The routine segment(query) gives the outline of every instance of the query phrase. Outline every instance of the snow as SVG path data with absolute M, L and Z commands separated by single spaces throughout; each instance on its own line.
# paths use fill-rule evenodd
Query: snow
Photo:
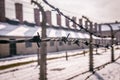
M 24 36 L 22 37 L 27 36 L 33 36 L 38 33 L 36 32 L 39 31 L 40 33 L 41 29 L 40 28 L 36 26 L 33 28 L 34 27 L 29 27 L 25 25 L 17 25 L 17 26 L 15 25 L 11 25 L 7 23 L 0 23 L 0 28 L 1 26 L 0 31 L 0 36 Z
M 73 79 L 73 80 L 85 80 L 85 78 L 86 77 L 90 75 L 92 75 L 87 79 L 86 80 L 120 80 L 120 59 L 115 62 L 108 65 L 104 68 L 96 72 L 94 73 L 96 74 L 91 74 L 90 72 L 86 74 L 82 75 L 80 76 L 82 77 L 79 76 Z M 84 78 L 84 79 L 83 79 L 83 78 Z
M 48 60 L 47 63 L 47 76 L 48 80 L 120 80 L 120 59 L 119 59 L 113 63 L 111 63 L 107 65 L 103 68 L 102 68 L 98 71 L 97 71 L 93 74 L 90 72 L 88 72 L 84 74 L 81 73 L 88 71 L 89 69 L 89 55 L 88 53 L 84 56 L 85 55 L 80 55 L 69 57 L 67 62 L 65 58 L 61 58 L 52 60 Z M 0 71 L 0 78 L 3 80 L 34 80 L 38 80 L 39 76 L 39 67 L 36 67 L 37 63 L 33 63 L 31 64 L 30 64 L 13 68 L 9 69 L 7 70 L 9 71 Z M 98 50 L 99 55 L 96 55 L 94 51 L 94 67 L 95 67 L 99 66 L 103 64 L 111 61 L 111 54 L 110 49 L 107 49 L 106 53 L 103 47 Z M 50 54 L 46 57 L 59 57 L 65 55 L 66 50 L 61 52 L 49 53 Z M 67 52 L 70 55 L 82 52 L 83 50 L 71 50 Z M 119 55 L 120 57 L 119 49 L 116 49 L 115 52 L 115 57 L 116 59 Z M 32 59 L 33 59 L 33 56 L 27 56 Z M 23 59 L 27 60 L 27 58 L 22 59 L 25 60 Z M 88 75 L 90 77 L 87 79 Z M 13 62 L 15 61 L 14 59 Z M 35 56 L 34 57 L 35 59 Z M 25 74 L 27 75 L 24 75 Z
M 109 24 L 112 26 L 113 30 L 119 30 L 120 28 L 120 23 L 116 23 L 118 24 Z M 102 25 L 101 27 L 102 31 L 109 31 L 110 29 L 111 28 L 107 25 Z
M 119 60 L 114 63 L 113 63 L 108 66 L 107 66 L 103 69 L 97 72 L 92 76 L 91 77 L 90 79 L 92 80 L 96 79 L 97 80 L 101 80 L 99 79 L 104 80 L 120 80 L 120 58 Z
M 0 60 L 0 66 L 5 65 L 16 63 L 27 61 L 36 60 L 37 58 L 37 54 L 33 54 L 29 55 L 17 55 L 12 57 L 2 58 Z M 61 52 L 56 52 L 46 53 L 48 54 L 47 57 L 50 58 L 56 57 L 60 57 L 65 55 L 65 51 L 59 51 Z M 81 49 L 77 50 L 69 50 L 67 51 L 69 54 L 70 55 L 76 54 L 77 52 L 82 52 L 83 50 L 82 48 L 81 51 L 79 50 Z M 88 50 L 87 48 L 86 50 Z
M 32 27 L 30 27 L 26 25 L 11 25 L 7 23 L 0 23 L 0 36 L 16 36 L 27 37 L 25 36 L 30 37 L 37 35 L 37 33 L 38 31 L 41 37 L 41 27 L 36 26 Z M 52 28 L 47 28 L 47 34 L 46 32 L 48 38 L 49 37 L 65 37 L 70 33 L 69 39 L 70 38 L 76 38 L 89 39 L 90 38 L 89 34 L 85 33 L 77 32 L 75 32 L 68 30 L 59 29 L 59 30 Z M 101 38 L 94 36 L 92 37 L 95 39 L 101 39 Z
M 37 33 L 38 31 L 41 36 L 41 27 L 35 26 L 36 27 L 31 27 L 24 25 L 11 25 L 7 23 L 0 23 L 0 36 L 22 36 L 23 37 L 27 36 L 31 36 L 31 37 L 38 34 Z M 70 38 L 89 38 L 89 35 L 84 33 L 70 31 L 66 31 L 61 29 L 59 30 L 52 28 L 47 28 L 47 37 L 65 37 L 66 36 L 70 33 L 69 39 Z

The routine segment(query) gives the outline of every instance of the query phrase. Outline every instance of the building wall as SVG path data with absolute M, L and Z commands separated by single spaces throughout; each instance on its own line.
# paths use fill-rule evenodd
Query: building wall
M 9 56 L 9 50 L 10 52 L 9 48 L 9 44 L 0 44 L 0 58 L 4 56 Z M 9 40 L 6 38 L 0 38 L 0 40 Z
M 27 47 L 26 48 L 25 43 L 17 43 L 17 54 L 33 54 L 37 53 L 37 47 L 35 43 L 32 43 L 32 47 Z
M 40 20 L 42 19 L 34 19 L 38 17 L 35 17 L 34 13 L 37 13 L 36 16 L 39 15 L 39 17 L 37 18 L 41 18 L 41 16 L 39 12 L 34 12 L 34 8 L 32 4 L 31 6 L 30 0 L 22 1 L 24 0 L 0 0 L 2 1 L 1 5 L 2 4 L 0 7 L 1 8 L 0 12 L 1 12 L 3 16 L 0 16 L 0 21 L 4 21 L 5 16 L 6 17 L 12 19 L 18 19 L 22 21 L 34 22 L 32 23 L 36 22 L 37 25 L 37 22 L 39 26 L 40 25 L 39 20 Z M 47 52 L 53 52 L 65 50 L 79 49 L 85 47 L 83 48 L 87 47 L 89 47 L 84 44 L 80 43 L 80 47 L 75 44 L 71 43 L 71 45 L 68 45 L 68 43 L 64 44 L 66 43 L 62 43 L 62 45 L 60 45 L 60 42 L 55 41 L 53 46 L 50 45 L 50 42 L 47 42 Z M 30 46 L 26 47 L 26 42 L 24 43 L 18 43 L 16 44 L 16 48 L 17 54 L 36 54 L 37 52 L 37 47 L 36 43 L 32 43 L 32 44 L 31 48 Z M 10 51 L 9 44 L 0 44 L 0 57 L 5 56 L 9 56 L 11 54 Z M 56 21 L 56 16 L 54 13 L 55 18 L 53 18 L 53 14 L 51 12 L 47 11 L 48 13 L 49 18 L 50 16 L 50 20 L 48 19 L 49 24 L 52 25 L 56 25 L 55 23 Z M 16 11 L 16 8 L 15 3 L 17 3 L 21 4 L 21 7 L 17 7 L 19 8 L 23 8 L 21 9 L 20 10 L 22 11 L 21 14 L 19 14 L 19 10 L 18 8 Z M 59 20 L 62 20 L 58 14 L 58 20 L 57 20 L 59 24 L 56 24 L 60 26 L 57 27 L 63 26 L 63 21 L 59 22 Z M 101 29 L 100 30 L 100 31 L 99 31 L 101 35 L 110 35 L 110 33 L 106 31 L 107 32 L 101 32 Z M 70 27 L 70 26 L 74 24 L 71 21 L 70 23 L 72 23 L 72 24 L 69 24 L 69 22 L 70 21 L 66 21 L 67 22 L 66 24 L 68 25 L 66 25 L 69 29 Z M 110 42 L 107 42 L 102 40 L 101 39 L 100 44 L 108 43 Z M 117 33 L 116 38 L 120 41 L 119 33 L 118 35 Z M 2 39 L 5 40 L 5 39 L 9 40 L 11 38 L 0 38 L 1 41 Z M 15 16 L 19 15 L 17 14 L 21 15 L 22 19 L 21 17 L 20 19 Z M 17 40 L 22 39 L 26 39 L 24 38 L 14 38 Z M 74 26 L 75 27 L 71 27 L 72 29 L 76 29 L 75 23 Z M 93 43 L 98 42 L 95 40 L 93 40 Z M 75 22 L 76 21 L 76 17 L 74 17 Z M 4 13 L 1 11 L 5 10 L 5 12 Z M 52 17 L 52 21 L 51 23 L 51 19 Z M 87 29 L 87 25 L 86 23 L 86 27 Z M 5 4 L 5 5 L 3 4 L 4 2 Z M 65 21 L 65 19 L 63 20 Z M 102 27 L 98 27 L 100 28 Z
M 115 41 L 119 42 L 120 44 L 120 31 L 116 30 L 114 30 L 113 34 L 114 32 Z M 102 31 L 102 34 L 100 35 L 109 36 L 111 36 L 111 32 L 109 31 Z M 110 37 L 110 38 L 111 38 L 112 37 Z M 110 42 L 111 42 L 111 41 L 110 40 Z
M 9 44 L 0 44 L 0 57 L 5 56 L 9 56 Z
M 63 41 L 61 45 L 60 46 L 60 42 L 58 41 L 54 41 L 54 45 L 51 46 L 50 43 L 51 42 L 47 42 L 47 50 L 48 54 L 50 52 L 55 52 L 67 50 L 78 49 L 82 48 L 80 47 L 75 44 L 74 45 L 71 41 L 71 45 L 70 43 L 69 45 L 67 41 L 66 45 Z M 22 42 L 24 43 L 16 43 L 16 49 L 17 55 L 32 54 L 37 54 L 38 53 L 37 50 L 38 48 L 36 43 L 31 43 L 32 45 L 27 47 L 26 44 L 26 42 Z M 7 44 L 0 44 L 0 57 L 2 57 L 13 56 L 11 54 L 13 53 L 10 53 L 10 44 L 9 43 Z M 11 37 L 13 38 L 0 38 L 0 40 L 11 40 L 9 39 L 22 40 L 26 38 L 17 38 L 13 37 L 15 38 Z
M 61 46 L 59 41 L 55 41 L 54 44 L 54 46 L 50 46 L 50 42 L 47 43 L 47 51 L 50 52 L 55 52 L 62 51 L 75 49 L 79 49 L 81 47 L 79 47 L 75 44 L 72 43 L 72 41 L 70 46 L 67 41 L 66 45 L 63 41 Z
M 80 49 L 87 48 L 90 46 L 86 46 L 84 43 L 80 43 L 80 46 L 78 46 L 75 44 L 72 43 L 74 42 L 68 43 L 67 41 L 66 45 L 63 41 L 62 43 L 59 41 L 53 41 L 53 43 L 52 45 L 50 41 L 48 42 L 47 43 L 47 50 L 48 54 L 49 52 L 53 53 L 52 52 L 64 51 L 69 50 Z M 16 43 L 16 49 L 17 55 L 32 54 L 36 54 L 38 53 L 37 49 L 38 50 L 37 44 L 35 43 L 31 43 L 28 45 L 26 45 L 26 42 L 22 42 L 24 43 Z M 0 44 L 0 57 L 12 56 L 10 55 L 13 53 L 10 53 L 10 44 Z M 99 43 L 99 41 L 101 45 L 104 44 L 105 45 L 109 43 L 110 43 L 108 39 L 107 41 L 105 40 L 101 40 L 97 39 L 92 41 L 94 42 L 92 43 Z M 12 39 L 19 40 L 24 40 L 28 38 L 17 38 L 13 37 L 15 38 L 11 37 L 13 38 L 0 38 L 0 40 L 8 40 Z M 89 39 L 81 39 L 81 41 L 85 41 L 89 42 Z

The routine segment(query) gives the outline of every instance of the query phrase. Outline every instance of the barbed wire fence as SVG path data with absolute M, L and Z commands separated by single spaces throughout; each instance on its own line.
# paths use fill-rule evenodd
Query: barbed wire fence
M 44 37 L 40 37 L 39 32 L 37 35 L 30 39 L 16 40 L 0 40 L 1 45 L 2 44 L 15 42 L 13 43 L 22 43 L 28 41 L 32 43 L 36 43 L 38 48 L 38 52 L 39 52 L 39 48 L 43 47 L 44 45 L 44 48 L 42 48 L 42 52 L 40 52 L 44 55 L 39 54 L 41 55 L 38 54 L 39 59 L 38 60 L 38 66 L 40 63 L 40 80 L 47 80 L 47 72 L 48 70 L 48 74 L 50 74 L 50 71 L 59 71 L 64 70 L 64 69 L 63 64 L 67 64 L 65 65 L 64 66 L 67 66 L 68 63 L 64 62 L 62 64 L 62 62 L 58 60 L 58 62 L 54 65 L 49 65 L 49 61 L 47 66 L 47 59 L 46 58 L 47 52 L 43 52 L 46 51 L 46 47 L 45 49 L 46 44 L 42 44 L 42 43 L 52 41 L 62 41 L 65 45 L 68 42 L 72 42 L 78 46 L 80 46 L 80 43 L 85 44 L 87 46 L 89 46 L 89 62 L 85 65 L 81 67 L 87 66 L 87 71 L 80 72 L 84 68 L 78 69 L 76 67 L 77 71 L 73 71 L 75 70 L 73 69 L 72 68 L 73 65 L 71 65 L 68 67 L 72 70 L 68 70 L 69 72 L 67 73 L 72 72 L 71 74 L 66 74 L 65 72 L 61 72 L 61 73 L 56 72 L 51 76 L 48 75 L 48 80 L 50 77 L 54 77 L 55 79 L 56 75 L 53 75 L 56 74 L 57 74 L 58 77 L 59 75 L 58 79 L 61 78 L 62 75 L 66 75 L 65 79 L 68 80 L 70 80 L 77 76 L 84 74 L 90 71 L 94 74 L 94 72 L 103 68 L 104 68 L 104 66 L 110 63 L 115 61 L 115 60 L 119 58 L 119 55 L 118 58 L 114 59 L 114 52 L 113 48 L 114 42 L 111 43 L 111 45 L 107 45 L 99 44 L 93 42 L 93 38 L 92 37 L 93 35 L 101 38 L 107 38 L 107 36 L 96 35 L 92 30 L 92 25 L 93 27 L 92 22 L 86 17 L 84 16 L 82 17 L 89 21 L 91 25 L 90 26 L 90 30 L 88 30 L 81 25 L 80 25 L 73 20 L 71 19 L 61 12 L 60 11 L 58 8 L 56 8 L 50 4 L 45 0 L 43 0 L 44 2 L 56 11 L 61 15 L 68 19 L 74 23 L 81 28 L 80 31 L 83 30 L 88 33 L 89 33 L 90 37 L 90 41 L 84 41 L 80 39 L 70 39 L 69 36 L 70 35 L 69 33 L 66 37 L 50 38 L 46 38 L 46 33 L 42 33 Z M 102 65 L 97 65 L 96 67 L 96 64 L 95 65 L 95 66 L 94 68 L 94 63 L 96 63 L 97 62 L 92 59 L 94 58 L 93 55 L 94 49 L 93 51 L 93 46 L 97 47 L 95 48 L 103 47 L 107 48 L 111 47 L 111 61 L 107 60 L 108 62 L 103 63 Z M 114 37 L 115 33 L 114 33 L 112 28 L 111 25 L 107 24 L 106 25 L 110 26 L 111 30 L 111 40 L 114 41 Z M 31 0 L 31 2 L 36 4 L 39 8 L 42 8 L 40 3 L 36 2 L 38 1 Z M 80 63 L 76 61 L 75 60 L 74 58 L 74 61 L 74 63 L 73 62 L 74 66 Z M 42 28 L 44 25 L 44 29 L 45 27 L 46 22 L 44 22 L 44 19 L 47 19 L 45 18 L 43 19 L 43 23 Z M 68 56 L 66 52 L 66 60 L 70 61 L 68 59 L 69 54 Z M 79 58 L 77 59 L 81 58 L 81 56 L 77 56 L 75 58 Z M 47 67 L 51 67 L 51 69 L 47 70 L 47 68 Z M 83 59 L 86 58 L 85 55 Z M 59 68 L 60 66 L 63 68 Z M 57 65 L 58 68 L 56 68 Z M 97 49 L 96 52 L 97 54 Z M 70 76 L 73 75 L 72 77 Z M 44 12 L 43 10 L 42 12 Z

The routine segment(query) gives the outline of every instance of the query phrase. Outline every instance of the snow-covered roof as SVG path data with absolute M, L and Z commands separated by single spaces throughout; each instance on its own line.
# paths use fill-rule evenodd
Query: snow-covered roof
M 25 25 L 11 25 L 7 23 L 0 23 L 0 36 L 32 36 L 36 35 L 36 32 L 41 32 L 41 29 L 38 27 L 29 27 Z
M 41 27 L 35 26 L 36 27 L 31 27 L 24 25 L 13 25 L 6 23 L 0 23 L 0 36 L 16 36 L 27 37 L 31 36 L 29 37 L 37 35 L 37 33 L 38 31 L 41 36 Z M 89 38 L 89 35 L 85 33 L 75 32 L 74 32 L 70 30 L 57 29 L 51 28 L 47 28 L 47 37 L 64 37 L 68 35 L 70 33 L 69 39 L 70 38 Z M 93 38 L 98 38 L 94 36 L 93 36 Z
M 113 23 L 115 24 L 109 24 L 112 26 L 113 30 L 119 30 L 120 28 L 120 23 L 115 23 L 117 24 Z M 104 24 L 103 24 L 101 28 L 103 32 L 104 31 L 109 31 L 110 29 L 110 27 L 108 25 Z

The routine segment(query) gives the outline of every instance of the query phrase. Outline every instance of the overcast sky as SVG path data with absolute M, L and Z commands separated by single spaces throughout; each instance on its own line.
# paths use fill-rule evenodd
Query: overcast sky
M 80 17 L 83 15 L 87 16 L 91 20 L 94 22 L 102 23 L 103 21 L 103 23 L 106 22 L 113 22 L 117 20 L 118 21 L 120 21 L 120 9 L 119 4 L 120 6 L 120 0 L 46 0 L 55 6 L 59 8 L 66 14 Z

